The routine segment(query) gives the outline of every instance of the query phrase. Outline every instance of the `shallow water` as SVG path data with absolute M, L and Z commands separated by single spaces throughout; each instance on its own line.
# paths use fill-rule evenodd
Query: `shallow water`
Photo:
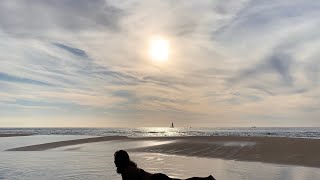
M 119 180 L 122 178 L 115 173 L 115 168 L 113 162 L 113 153 L 119 149 L 123 149 L 146 146 L 155 145 L 164 142 L 152 141 L 131 142 L 125 141 L 109 141 L 104 142 L 85 144 L 63 147 L 46 151 L 28 152 L 0 151 L 0 179 L 20 179 L 33 180 L 48 179 L 52 180 L 71 179 L 98 179 Z M 194 176 L 206 176 L 211 174 L 218 179 L 230 180 L 239 179 L 258 179 L 267 180 L 271 179 L 280 180 L 312 180 L 320 178 L 320 169 L 318 168 L 269 164 L 253 162 L 242 162 L 230 160 L 212 159 L 171 155 L 167 155 L 156 153 L 131 153 L 132 159 L 137 162 L 139 166 L 150 172 L 161 172 L 166 173 L 172 177 L 183 178 Z
M 293 166 L 270 164 L 254 162 L 243 162 L 231 160 L 226 160 L 211 158 L 205 158 L 189 157 L 168 155 L 147 153 L 147 154 L 138 153 L 133 155 L 133 157 L 137 163 L 146 168 L 145 169 L 152 172 L 164 172 L 173 177 L 182 178 L 186 178 L 194 176 L 205 176 L 212 174 L 217 179 L 229 180 L 248 179 L 271 180 L 269 179 L 278 180 L 312 180 L 319 179 L 320 175 L 320 169 L 297 166 Z

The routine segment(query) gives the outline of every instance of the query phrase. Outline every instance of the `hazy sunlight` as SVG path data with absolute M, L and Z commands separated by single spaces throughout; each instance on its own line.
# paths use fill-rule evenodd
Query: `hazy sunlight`
M 170 47 L 169 40 L 166 39 L 161 37 L 155 37 L 157 38 L 152 38 L 152 40 L 150 42 L 150 47 L 149 52 L 152 59 L 152 60 L 159 61 L 166 61 L 168 59 Z

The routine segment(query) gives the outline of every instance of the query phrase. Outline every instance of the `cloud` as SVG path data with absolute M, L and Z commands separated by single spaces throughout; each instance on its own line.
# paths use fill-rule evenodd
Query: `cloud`
M 113 31 L 119 29 L 118 22 L 124 14 L 123 14 L 122 10 L 107 3 L 107 1 L 101 0 L 93 0 L 89 2 L 85 0 L 81 0 L 77 1 L 69 0 L 58 1 L 50 0 L 43 1 L 39 0 L 33 0 L 21 2 L 14 0 L 12 1 L 6 0 L 1 2 L 0 7 L 0 27 L 6 32 L 11 34 L 26 35 L 33 35 L 38 34 L 46 36 L 49 33 L 56 33 L 53 31 L 59 31 L 80 32 L 85 30 L 106 28 Z
M 88 56 L 84 50 L 83 52 L 83 50 L 72 47 L 59 43 L 53 43 L 53 45 L 54 45 L 71 53 L 77 56 L 84 57 L 82 58 L 87 58 Z
M 52 84 L 31 79 L 25 78 L 14 76 L 8 74 L 2 73 L 0 71 L 0 81 L 4 81 L 20 83 L 32 84 L 37 85 L 48 86 L 52 86 Z
M 286 126 L 299 125 L 306 119 L 309 125 L 319 125 L 317 118 L 318 112 L 316 98 L 319 94 L 319 53 L 320 39 L 318 30 L 319 20 L 319 3 L 315 1 L 284 0 L 280 2 L 273 0 L 267 2 L 261 1 L 240 0 L 166 1 L 161 0 L 151 1 L 82 0 L 76 1 L 69 0 L 53 1 L 31 0 L 27 1 L 5 0 L 0 2 L 0 89 L 1 113 L 17 122 L 31 114 L 38 120 L 46 116 L 62 118 L 57 114 L 63 114 L 74 122 L 76 118 L 88 119 L 97 124 L 107 126 L 114 126 L 126 124 L 138 126 L 142 124 L 152 125 L 155 118 L 158 125 L 165 125 L 173 120 L 188 126 L 200 125 L 207 126 L 248 126 L 248 119 L 258 119 L 262 125 L 274 125 L 276 117 Z M 149 39 L 156 34 L 168 38 L 171 46 L 170 59 L 162 64 L 151 61 L 148 52 Z
M 290 70 L 291 67 L 294 62 L 291 57 L 285 54 L 277 53 L 269 57 L 264 61 L 248 69 L 244 70 L 238 74 L 233 78 L 230 79 L 230 83 L 237 83 L 244 80 L 249 79 L 255 79 L 259 78 L 260 75 L 271 73 L 278 74 L 279 78 L 280 78 L 284 85 L 291 85 L 294 81 L 292 76 Z M 263 83 L 263 78 L 259 80 Z

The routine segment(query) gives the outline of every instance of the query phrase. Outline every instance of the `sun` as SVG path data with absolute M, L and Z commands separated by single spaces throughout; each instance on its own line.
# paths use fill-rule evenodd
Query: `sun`
M 166 39 L 161 37 L 153 37 L 150 42 L 150 46 L 149 53 L 152 59 L 152 60 L 159 61 L 164 61 L 168 60 L 169 55 L 170 45 L 169 40 Z

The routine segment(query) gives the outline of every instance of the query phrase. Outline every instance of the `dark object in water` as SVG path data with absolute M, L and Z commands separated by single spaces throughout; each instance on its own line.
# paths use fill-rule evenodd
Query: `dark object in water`
M 137 164 L 135 162 L 131 161 L 129 156 L 127 152 L 123 150 L 120 150 L 114 153 L 114 162 L 116 166 L 118 175 L 119 174 L 121 174 L 123 180 L 134 180 L 132 179 L 141 180 L 147 179 L 156 180 L 179 180 L 181 179 L 170 178 L 170 177 L 166 175 L 161 173 L 157 173 L 153 174 L 145 171 L 142 169 L 138 168 Z M 207 177 L 194 177 L 186 179 L 184 180 L 215 180 L 211 175 Z

